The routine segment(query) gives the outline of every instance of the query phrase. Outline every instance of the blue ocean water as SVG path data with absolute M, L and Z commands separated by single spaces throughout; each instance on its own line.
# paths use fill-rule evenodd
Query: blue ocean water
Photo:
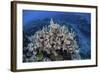
M 49 25 L 50 19 L 53 18 L 54 22 L 59 24 L 61 25 L 65 25 L 70 28 L 74 28 L 73 29 L 76 33 L 77 34 L 76 37 L 79 45 L 81 58 L 84 59 L 91 59 L 91 13 L 87 13 L 73 12 L 64 12 L 48 11 L 44 11 L 28 10 L 23 10 L 23 31 L 25 36 L 28 35 L 26 36 L 34 35 L 34 33 L 40 29 L 42 29 L 43 26 Z

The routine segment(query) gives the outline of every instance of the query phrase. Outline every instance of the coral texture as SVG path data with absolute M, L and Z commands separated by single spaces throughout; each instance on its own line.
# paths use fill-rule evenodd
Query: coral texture
M 50 25 L 46 26 L 45 26 L 41 29 L 36 32 L 35 33 L 35 34 L 28 38 L 31 41 L 25 49 L 28 49 L 29 53 L 27 53 L 27 57 L 28 55 L 27 59 L 25 55 L 24 56 L 24 61 L 27 62 L 32 62 L 47 61 L 52 61 L 67 60 L 76 60 L 81 59 L 80 55 L 79 54 L 79 50 L 80 50 L 77 42 L 75 37 L 76 35 L 74 31 L 72 30 L 74 29 L 68 30 L 70 29 L 66 26 L 62 25 L 62 26 L 56 23 L 54 23 L 52 18 L 51 17 Z

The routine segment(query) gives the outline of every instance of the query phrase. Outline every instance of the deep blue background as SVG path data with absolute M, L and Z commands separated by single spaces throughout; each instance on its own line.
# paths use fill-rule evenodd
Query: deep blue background
M 24 36 L 29 36 L 34 35 L 34 33 L 40 29 L 42 29 L 42 27 L 47 25 L 47 27 L 50 23 L 50 19 L 53 18 L 54 22 L 59 24 L 61 25 L 65 25 L 70 28 L 74 28 L 73 29 L 76 33 L 76 37 L 80 50 L 80 54 L 82 59 L 90 59 L 91 57 L 91 14 L 89 13 L 71 12 L 62 12 L 48 11 L 44 11 L 28 10 L 23 10 L 23 27 L 24 37 L 25 41 L 23 41 L 25 45 L 26 43 L 25 44 L 26 39 L 25 39 L 26 37 Z

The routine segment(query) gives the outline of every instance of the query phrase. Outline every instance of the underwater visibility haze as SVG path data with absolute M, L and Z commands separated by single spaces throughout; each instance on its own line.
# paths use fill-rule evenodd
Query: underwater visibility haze
M 38 62 L 55 61 L 72 60 L 82 60 L 91 59 L 91 14 L 89 13 L 71 12 L 65 12 L 47 11 L 29 10 L 23 10 L 23 62 Z

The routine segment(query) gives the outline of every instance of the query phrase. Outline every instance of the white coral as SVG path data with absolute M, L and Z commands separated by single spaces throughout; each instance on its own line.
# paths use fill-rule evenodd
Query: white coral
M 62 50 L 67 50 L 71 55 L 72 54 L 72 56 L 72 59 L 80 59 L 79 51 L 77 42 L 74 38 L 75 38 L 75 33 L 71 28 L 71 31 L 69 31 L 68 27 L 64 26 L 62 26 L 56 23 L 56 25 L 53 21 L 53 19 L 51 19 L 50 24 L 51 25 L 43 27 L 43 29 L 36 32 L 32 37 L 33 41 L 31 42 L 34 44 L 34 48 L 40 50 L 40 51 L 44 51 L 48 53 L 48 54 L 53 53 L 56 57 L 58 55 L 56 51 L 57 50 L 64 49 Z M 74 53 L 73 55 L 72 53 L 74 52 Z M 47 30 L 50 29 L 49 31 Z

